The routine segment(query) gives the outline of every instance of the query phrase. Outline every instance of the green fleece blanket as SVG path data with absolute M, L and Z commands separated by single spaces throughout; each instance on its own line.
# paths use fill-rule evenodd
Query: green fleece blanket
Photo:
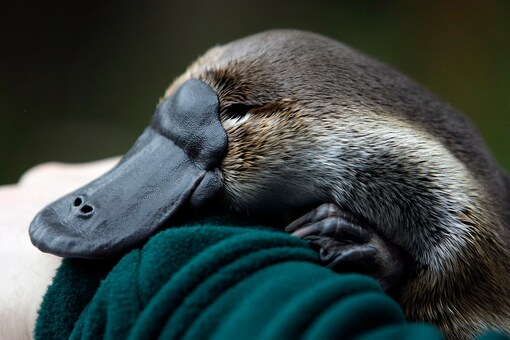
M 354 274 L 337 274 L 317 264 L 317 256 L 305 242 L 284 233 L 260 228 L 201 224 L 164 230 L 155 235 L 143 248 L 133 250 L 119 260 L 99 261 L 65 259 L 46 295 L 40 309 L 35 332 L 36 339 L 146 339 L 151 338 L 174 339 L 346 339 L 351 338 L 374 339 L 440 339 L 440 332 L 430 325 L 406 323 L 401 309 L 391 298 L 384 294 L 377 282 L 368 277 Z M 499 336 L 494 334 L 486 338 L 495 339 Z

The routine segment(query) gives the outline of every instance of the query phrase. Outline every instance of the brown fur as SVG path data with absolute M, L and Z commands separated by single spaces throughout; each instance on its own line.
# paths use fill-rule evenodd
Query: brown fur
M 497 328 L 510 332 L 510 277 L 509 232 L 510 182 L 506 174 L 498 167 L 476 131 L 464 117 L 396 71 L 336 41 L 312 33 L 284 30 L 265 32 L 212 49 L 190 67 L 166 92 L 167 97 L 187 78 L 198 78 L 208 83 L 218 92 L 221 108 L 221 118 L 227 128 L 230 146 L 222 165 L 226 201 L 231 208 L 250 214 L 281 214 L 326 202 L 333 202 L 363 217 L 377 227 L 379 232 L 415 257 L 418 269 L 406 285 L 399 301 L 409 319 L 431 322 L 439 326 L 448 338 L 466 338 L 488 328 Z M 237 124 L 226 125 L 238 118 L 234 109 L 239 104 L 251 106 L 250 117 Z

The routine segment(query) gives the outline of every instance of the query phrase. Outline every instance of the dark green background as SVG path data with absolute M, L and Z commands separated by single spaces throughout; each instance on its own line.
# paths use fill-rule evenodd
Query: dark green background
M 424 85 L 473 119 L 501 164 L 510 168 L 510 18 L 510 1 L 275 1 L 160 1 L 23 1 L 1 2 L 0 11 L 0 183 L 15 182 L 28 167 L 46 161 L 82 162 L 124 153 L 148 122 L 159 97 L 170 82 L 183 71 L 188 64 L 211 46 L 270 28 L 298 28 L 322 33 L 343 41 L 394 66 Z

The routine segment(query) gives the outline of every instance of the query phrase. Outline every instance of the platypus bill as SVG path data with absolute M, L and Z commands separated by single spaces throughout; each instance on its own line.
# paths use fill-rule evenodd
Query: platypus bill
M 491 328 L 510 332 L 510 263 L 509 259 L 510 183 L 508 175 L 499 168 L 478 134 L 466 118 L 399 73 L 343 44 L 316 34 L 290 30 L 279 30 L 258 34 L 211 49 L 170 86 L 158 107 L 151 124 L 117 166 L 104 176 L 51 204 L 39 213 L 30 226 L 31 241 L 42 250 L 63 256 L 97 258 L 119 255 L 142 242 L 170 220 L 184 206 L 199 207 L 214 199 L 229 209 L 255 217 L 265 215 L 295 215 L 312 206 L 311 210 L 285 227 L 287 231 L 312 243 L 324 264 L 339 272 L 355 271 L 373 275 L 403 307 L 408 319 L 435 323 L 451 339 L 464 339 Z

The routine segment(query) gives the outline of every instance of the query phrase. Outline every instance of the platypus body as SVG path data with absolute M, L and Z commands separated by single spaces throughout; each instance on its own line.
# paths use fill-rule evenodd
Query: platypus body
M 101 186 L 130 171 L 133 158 L 144 157 L 157 148 L 151 138 L 159 133 L 171 139 L 184 153 L 182 164 L 199 164 L 200 171 L 185 178 L 192 178 L 171 208 L 162 207 L 155 216 L 159 226 L 185 201 L 197 206 L 213 196 L 229 209 L 252 216 L 300 217 L 286 227 L 287 231 L 312 243 L 324 264 L 337 271 L 358 271 L 374 276 L 402 306 L 408 319 L 435 323 L 448 338 L 467 338 L 487 329 L 497 329 L 510 332 L 510 179 L 496 163 L 479 135 L 466 118 L 398 72 L 337 41 L 315 34 L 291 30 L 279 30 L 258 34 L 212 49 L 194 63 L 167 90 L 151 126 L 119 165 L 124 168 L 106 175 L 108 180 L 97 179 Z M 79 207 L 81 219 L 96 231 L 108 224 L 105 217 L 93 225 L 90 210 L 102 204 L 86 203 L 95 191 L 86 187 L 65 197 L 50 209 L 43 210 L 30 226 L 33 242 L 43 250 L 67 256 L 98 257 L 113 255 L 116 243 L 127 249 L 153 232 L 152 228 L 139 236 L 113 237 L 101 247 L 81 246 L 77 223 L 69 217 L 61 218 L 58 227 L 50 227 L 55 217 Z M 215 118 L 197 125 L 202 133 L 183 136 L 179 132 L 196 123 L 185 121 L 199 109 Z M 165 112 L 176 112 L 179 119 L 176 131 L 166 129 Z M 51 243 L 48 238 L 63 235 L 71 235 L 65 242 Z M 165 171 L 166 156 L 159 156 L 160 172 Z M 186 140 L 200 140 L 200 147 L 189 146 Z M 159 196 L 151 192 L 143 198 Z

